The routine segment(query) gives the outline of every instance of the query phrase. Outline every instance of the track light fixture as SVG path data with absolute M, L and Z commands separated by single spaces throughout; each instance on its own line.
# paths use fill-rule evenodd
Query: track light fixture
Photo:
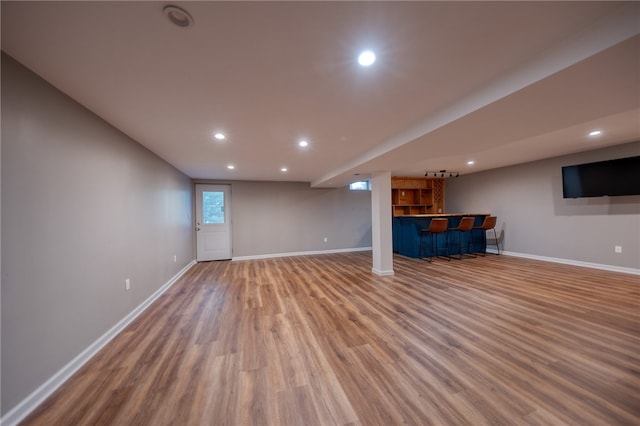
M 434 177 L 438 177 L 438 174 L 440 178 L 450 177 L 456 177 L 456 178 L 460 176 L 460 173 L 455 171 L 440 170 L 438 171 L 426 171 L 424 176 L 427 177 L 431 176 Z

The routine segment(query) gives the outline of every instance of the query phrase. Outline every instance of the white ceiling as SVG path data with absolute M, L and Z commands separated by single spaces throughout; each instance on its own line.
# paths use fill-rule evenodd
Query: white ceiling
M 191 177 L 208 179 L 308 181 L 314 186 L 340 186 L 375 172 L 390 171 L 395 175 L 423 175 L 426 170 L 450 170 L 468 173 L 640 139 L 640 2 L 178 2 L 194 17 L 194 25 L 186 29 L 173 26 L 161 12 L 168 2 L 2 2 L 2 49 L 71 97 Z M 370 68 L 359 67 L 356 55 L 366 47 L 375 50 L 378 61 Z M 229 135 L 225 142 L 215 141 L 211 135 L 219 129 Z M 585 136 L 593 128 L 603 129 L 599 139 Z M 295 142 L 304 137 L 311 143 L 304 151 Z M 471 158 L 477 163 L 471 167 L 465 164 Z

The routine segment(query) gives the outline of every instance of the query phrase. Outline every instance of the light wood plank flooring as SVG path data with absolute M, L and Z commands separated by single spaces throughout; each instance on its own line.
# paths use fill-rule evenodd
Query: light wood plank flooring
M 200 263 L 193 267 L 163 296 L 23 422 L 30 425 L 424 425 L 640 425 L 640 278 L 636 276 L 502 256 L 430 263 L 396 256 L 394 277 L 379 277 L 372 274 L 370 252 L 245 261 Z

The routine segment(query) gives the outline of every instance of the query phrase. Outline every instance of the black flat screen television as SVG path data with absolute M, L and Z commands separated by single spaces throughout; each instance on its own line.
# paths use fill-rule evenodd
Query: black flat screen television
M 574 198 L 608 196 L 640 195 L 640 156 L 632 157 L 562 167 L 563 198 Z

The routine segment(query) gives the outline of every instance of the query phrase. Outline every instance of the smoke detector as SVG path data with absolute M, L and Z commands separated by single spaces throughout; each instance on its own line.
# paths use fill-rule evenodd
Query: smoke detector
M 163 8 L 163 14 L 175 25 L 182 28 L 187 28 L 193 24 L 193 19 L 190 14 L 183 9 L 179 7 L 172 5 L 168 5 Z

